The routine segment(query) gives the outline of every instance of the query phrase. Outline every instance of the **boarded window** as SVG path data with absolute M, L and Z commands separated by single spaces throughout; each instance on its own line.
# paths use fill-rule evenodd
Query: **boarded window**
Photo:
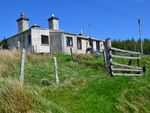
M 99 51 L 100 49 L 100 42 L 98 41 L 96 41 L 96 50 Z
M 41 44 L 49 44 L 49 41 L 48 36 L 44 35 L 41 35 Z
M 77 47 L 78 49 L 82 49 L 82 42 L 81 38 L 78 37 L 77 40 Z
M 66 40 L 67 46 L 73 46 L 73 38 L 71 37 L 66 37 Z
M 28 43 L 30 46 L 31 42 L 31 35 L 29 35 L 28 38 Z

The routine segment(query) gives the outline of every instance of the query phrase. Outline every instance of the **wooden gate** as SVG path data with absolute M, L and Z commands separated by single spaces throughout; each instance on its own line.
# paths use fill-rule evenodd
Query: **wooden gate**
M 143 70 L 141 66 L 140 68 L 140 64 L 141 54 L 138 52 L 129 51 L 120 49 L 113 47 L 112 48 L 111 39 L 107 39 L 105 43 L 105 51 L 106 55 L 105 56 L 106 66 L 108 70 L 108 73 L 112 76 L 143 76 Z M 125 60 L 129 63 L 127 64 L 119 63 L 116 61 L 120 60 L 124 60 L 122 59 L 127 59 Z M 133 59 L 135 63 L 136 61 L 136 64 L 132 65 L 132 63 Z

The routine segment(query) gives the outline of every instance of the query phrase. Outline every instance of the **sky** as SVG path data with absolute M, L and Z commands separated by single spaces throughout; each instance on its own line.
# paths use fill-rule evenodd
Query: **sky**
M 5 37 L 7 38 L 16 34 L 18 30 L 17 28 L 17 24 L 16 20 L 20 17 L 20 13 L 24 11 L 25 17 L 30 18 L 29 25 L 30 27 L 34 24 L 40 25 L 43 28 L 48 28 L 48 23 L 47 19 L 53 14 L 59 18 L 60 29 L 64 30 L 66 32 L 76 33 L 80 33 L 80 29 L 82 29 L 85 35 L 91 35 L 100 39 L 113 38 L 111 39 L 123 40 L 132 38 L 137 39 L 139 38 L 138 22 L 138 18 L 142 19 L 141 20 L 142 38 L 150 38 L 150 0 L 0 0 L 0 41 Z

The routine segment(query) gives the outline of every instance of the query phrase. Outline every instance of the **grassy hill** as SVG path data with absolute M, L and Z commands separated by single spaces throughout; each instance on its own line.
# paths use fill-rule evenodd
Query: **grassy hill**
M 146 76 L 140 77 L 108 77 L 106 71 L 103 65 L 103 60 L 102 56 L 97 58 L 96 56 L 84 55 L 78 55 L 74 56 L 81 62 L 72 61 L 70 56 L 62 54 L 50 55 L 45 54 L 39 55 L 27 53 L 26 57 L 25 70 L 25 80 L 23 86 L 19 81 L 20 59 L 20 52 L 14 51 L 8 51 L 0 50 L 0 113 L 150 113 L 150 84 L 149 69 Z M 55 84 L 54 75 L 54 68 L 52 59 L 56 55 L 58 62 L 58 69 L 60 80 L 60 84 L 59 86 Z M 150 69 L 150 56 L 143 56 L 141 63 L 142 65 L 147 64 Z

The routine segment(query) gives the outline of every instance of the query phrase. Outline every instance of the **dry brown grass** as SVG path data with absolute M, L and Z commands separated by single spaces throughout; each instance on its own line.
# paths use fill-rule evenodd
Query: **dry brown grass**
M 45 54 L 47 55 L 41 54 L 34 54 L 30 52 L 27 52 L 26 57 L 28 60 L 33 61 L 39 62 L 40 61 L 46 61 L 48 60 L 53 56 L 49 54 L 50 55 Z
M 5 74 L 9 69 L 14 67 L 15 63 L 15 61 L 19 59 L 20 58 L 19 55 L 20 57 L 20 52 L 15 50 L 10 51 L 6 50 L 0 50 L 0 77 L 5 77 Z
M 82 60 L 91 60 L 93 57 L 89 54 L 76 54 L 75 57 L 75 59 Z
M 0 89 L 0 113 L 32 113 L 32 105 L 30 99 L 27 95 L 26 91 L 23 86 L 23 85 L 16 81 L 8 81 L 7 84 L 6 84 L 2 87 Z

